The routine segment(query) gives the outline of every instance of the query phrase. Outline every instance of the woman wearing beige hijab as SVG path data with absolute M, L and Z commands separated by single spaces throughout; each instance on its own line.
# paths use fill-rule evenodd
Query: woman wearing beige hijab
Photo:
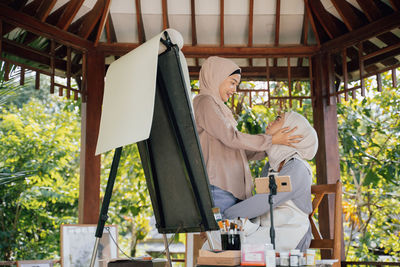
M 253 187 L 252 178 L 247 160 L 258 160 L 266 157 L 266 151 L 274 144 L 290 145 L 297 142 L 301 136 L 289 136 L 293 130 L 286 131 L 290 128 L 281 129 L 274 135 L 262 134 L 252 135 L 239 132 L 236 128 L 237 124 L 230 109 L 224 103 L 235 93 L 240 80 L 240 68 L 230 60 L 218 57 L 209 57 L 203 64 L 200 73 L 200 93 L 194 99 L 193 104 L 197 129 L 211 187 L 211 192 L 214 202 L 214 206 L 219 207 L 222 215 L 225 209 L 233 205 L 239 201 L 250 197 Z

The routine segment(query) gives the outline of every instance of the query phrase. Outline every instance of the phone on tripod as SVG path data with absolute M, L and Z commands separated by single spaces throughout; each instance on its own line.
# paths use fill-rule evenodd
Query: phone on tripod
M 277 192 L 291 192 L 292 190 L 290 176 L 275 176 L 275 180 L 277 187 Z M 267 194 L 270 192 L 269 185 L 269 177 L 261 177 L 255 179 L 255 183 L 256 191 L 257 194 Z

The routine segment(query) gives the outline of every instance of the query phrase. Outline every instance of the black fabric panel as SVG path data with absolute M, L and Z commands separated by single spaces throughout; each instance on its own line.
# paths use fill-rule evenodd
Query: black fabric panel
M 159 56 L 158 60 L 157 83 L 152 127 L 149 139 L 138 144 L 140 154 L 156 219 L 156 226 L 160 233 L 191 232 L 214 230 L 218 229 L 212 211 L 213 205 L 209 189 L 209 183 L 203 159 L 188 95 L 186 90 L 179 59 L 179 49 L 174 46 Z

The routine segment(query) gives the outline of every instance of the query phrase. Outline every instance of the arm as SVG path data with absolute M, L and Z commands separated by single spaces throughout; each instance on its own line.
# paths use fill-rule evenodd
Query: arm
M 311 186 L 311 181 L 309 172 L 307 168 L 304 163 L 298 160 L 294 159 L 295 162 L 291 163 L 287 168 L 283 168 L 279 175 L 283 176 L 285 175 L 289 175 L 291 179 L 292 188 L 292 192 L 281 192 L 276 194 L 273 198 L 274 207 L 278 206 L 283 203 L 289 200 L 293 200 L 302 196 L 310 190 Z M 268 194 L 257 194 L 225 210 L 224 215 L 226 218 L 231 219 L 239 217 L 246 217 L 251 219 L 266 213 L 269 212 Z
M 196 112 L 196 123 L 210 135 L 217 139 L 225 145 L 230 148 L 247 150 L 252 151 L 263 151 L 269 148 L 272 144 L 272 138 L 270 135 L 262 134 L 254 135 L 242 133 L 240 132 L 223 117 L 222 112 L 218 106 L 211 97 L 202 97 L 199 101 Z
M 267 153 L 265 151 L 259 152 L 255 152 L 246 150 L 245 152 L 248 159 L 249 160 L 261 160 L 267 157 Z

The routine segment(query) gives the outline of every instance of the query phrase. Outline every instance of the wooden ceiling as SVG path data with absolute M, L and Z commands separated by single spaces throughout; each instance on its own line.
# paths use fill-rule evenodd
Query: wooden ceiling
M 272 80 L 287 79 L 289 64 L 291 80 L 309 79 L 309 58 L 320 52 L 328 52 L 332 54 L 336 76 L 352 80 L 397 67 L 400 63 L 400 0 L 213 0 L 102 0 L 0 0 L 0 44 L 1 58 L 11 64 L 18 64 L 48 75 L 57 75 L 69 78 L 85 75 L 81 70 L 85 53 L 92 49 L 104 52 L 107 57 L 107 64 L 138 46 L 157 32 L 170 27 L 178 29 L 182 34 L 187 45 L 182 49 L 187 59 L 191 76 L 196 79 L 203 60 L 212 54 L 231 58 L 243 68 L 244 76 L 250 79 L 266 79 L 266 67 Z

